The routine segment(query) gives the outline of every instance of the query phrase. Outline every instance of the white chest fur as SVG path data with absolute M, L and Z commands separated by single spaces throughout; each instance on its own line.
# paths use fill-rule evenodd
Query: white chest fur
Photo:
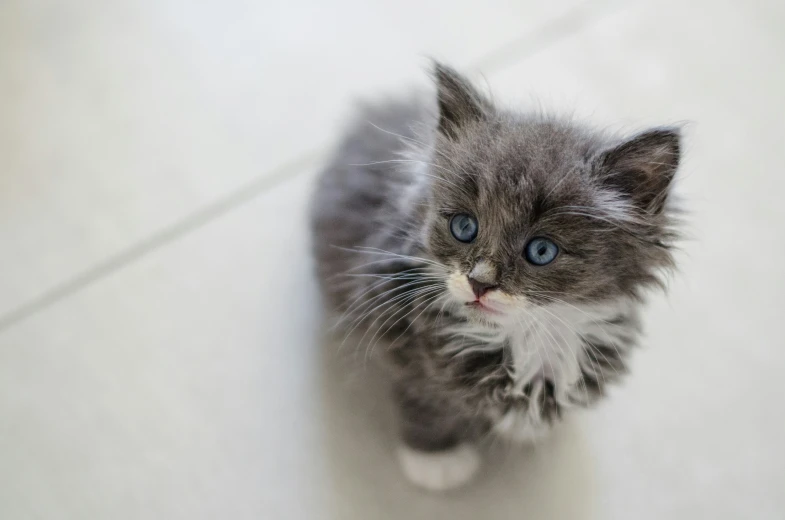
M 601 378 L 587 353 L 587 341 L 610 346 L 615 349 L 628 349 L 637 330 L 636 305 L 628 300 L 618 300 L 606 304 L 578 306 L 560 304 L 543 307 L 533 307 L 525 313 L 514 317 L 497 328 L 486 327 L 478 324 L 463 324 L 454 334 L 477 341 L 469 349 L 493 350 L 508 347 L 512 362 L 512 397 L 526 398 L 523 402 L 538 403 L 541 392 L 551 391 L 560 408 L 565 409 L 590 399 L 582 382 L 583 374 L 588 372 Z M 494 422 L 494 430 L 504 437 L 518 441 L 534 441 L 548 431 L 549 425 L 538 406 L 522 406 L 501 410 L 491 410 L 489 414 Z M 546 380 L 550 386 L 546 391 Z

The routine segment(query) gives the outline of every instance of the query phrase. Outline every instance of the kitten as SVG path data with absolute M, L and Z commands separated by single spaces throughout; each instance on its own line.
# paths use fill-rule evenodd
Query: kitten
M 571 407 L 591 405 L 625 370 L 625 359 L 640 335 L 638 313 L 644 288 L 661 285 L 660 272 L 673 266 L 674 212 L 667 199 L 680 157 L 680 134 L 675 128 L 656 128 L 622 140 L 557 117 L 501 111 L 453 69 L 435 63 L 436 96 L 368 109 L 346 136 L 319 181 L 315 195 L 312 222 L 317 263 L 325 297 L 348 330 L 361 330 L 363 347 L 381 356 L 393 379 L 401 430 L 400 462 L 410 481 L 430 490 L 445 490 L 468 482 L 480 465 L 474 443 L 490 433 L 522 441 L 539 438 Z

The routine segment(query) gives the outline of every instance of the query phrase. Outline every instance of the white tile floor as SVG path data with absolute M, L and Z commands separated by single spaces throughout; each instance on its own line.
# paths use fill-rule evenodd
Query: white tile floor
M 777 332 L 785 302 L 785 210 L 778 195 L 785 190 L 785 97 L 785 9 L 781 2 L 576 1 L 414 2 L 201 2 L 69 2 L 12 0 L 0 3 L 0 519 L 388 518 L 535 518 L 540 519 L 785 518 L 785 392 L 779 378 L 785 369 L 785 342 Z M 321 334 L 304 217 L 312 177 L 353 96 L 395 92 L 425 79 L 420 70 L 429 54 L 483 73 L 498 98 L 525 106 L 537 98 L 549 106 L 591 115 L 601 123 L 634 127 L 653 122 L 690 121 L 682 189 L 692 200 L 691 236 L 669 297 L 654 300 L 648 319 L 648 344 L 636 356 L 633 376 L 596 410 L 572 418 L 553 439 L 534 450 L 494 454 L 477 483 L 457 494 L 437 498 L 412 490 L 401 480 L 391 452 L 394 439 L 384 388 L 334 360 Z

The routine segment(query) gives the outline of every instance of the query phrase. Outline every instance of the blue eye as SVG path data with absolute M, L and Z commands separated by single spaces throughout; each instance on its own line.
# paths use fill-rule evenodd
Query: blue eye
M 540 237 L 536 237 L 529 241 L 524 250 L 526 260 L 532 264 L 539 266 L 547 265 L 555 259 L 559 252 L 558 246 L 552 241 L 546 238 Z
M 452 217 L 449 224 L 452 235 L 458 240 L 465 243 L 470 243 L 476 238 L 478 231 L 478 223 L 475 218 L 467 214 L 457 214 Z

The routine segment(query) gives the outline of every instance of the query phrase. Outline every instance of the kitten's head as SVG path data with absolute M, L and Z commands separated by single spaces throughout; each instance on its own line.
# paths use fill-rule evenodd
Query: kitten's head
M 679 130 L 659 127 L 622 141 L 557 118 L 522 115 L 496 109 L 457 72 L 436 64 L 439 118 L 431 165 L 431 199 L 425 239 L 431 256 L 448 267 L 447 285 L 452 298 L 471 317 L 487 321 L 500 321 L 524 309 L 563 301 L 571 305 L 606 301 L 620 297 L 638 297 L 642 288 L 659 283 L 658 272 L 673 265 L 670 247 L 674 237 L 672 217 L 667 197 L 680 158 Z

